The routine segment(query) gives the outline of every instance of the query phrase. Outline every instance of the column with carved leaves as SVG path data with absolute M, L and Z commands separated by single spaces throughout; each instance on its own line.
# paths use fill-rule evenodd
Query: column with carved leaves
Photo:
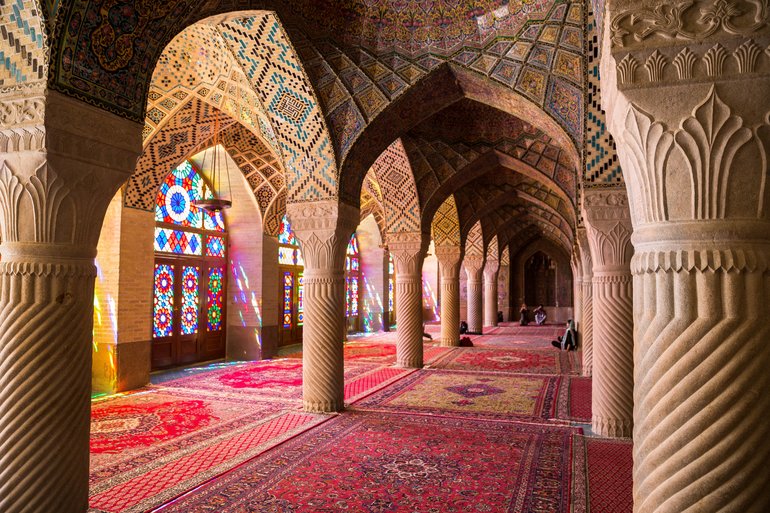
M 626 193 L 622 188 L 608 189 L 589 189 L 584 191 L 583 212 L 593 265 L 593 351 L 592 428 L 598 435 L 614 437 L 630 437 L 632 433 L 633 395 L 633 333 L 632 280 L 630 270 L 630 263 L 633 250 L 631 243 L 632 228 Z
M 491 326 L 493 327 L 498 325 L 497 315 L 498 307 L 498 283 L 499 261 L 497 258 L 492 258 L 488 257 L 484 267 L 484 326 Z
M 396 274 L 396 302 L 398 306 L 397 343 L 397 364 L 402 367 L 421 368 L 423 364 L 423 348 L 422 267 L 426 249 L 425 238 L 421 232 L 400 232 L 387 234 L 388 247 L 394 261 Z
M 23 95 L 4 94 L 0 99 L 0 401 L 0 510 L 9 513 L 33 511 L 82 512 L 88 509 L 89 447 L 92 337 L 96 246 L 107 206 L 117 190 L 134 169 L 141 147 L 141 126 L 50 91 L 28 92 Z
M 578 330 L 580 330 L 583 324 L 582 313 L 582 266 L 580 260 L 579 250 L 575 242 L 570 258 L 570 265 L 573 277 L 573 315 L 572 317 Z
M 483 281 L 482 281 L 484 262 L 484 256 L 465 255 L 463 262 L 467 278 L 467 305 L 468 329 L 469 333 L 482 334 L 482 327 Z
M 294 232 L 301 245 L 304 261 L 304 275 L 303 377 L 303 403 L 305 411 L 316 412 L 330 412 L 341 411 L 344 407 L 344 370 L 342 333 L 345 325 L 345 287 L 344 270 L 346 249 L 351 236 L 359 221 L 359 209 L 331 200 L 289 203 L 286 208 Z
M 459 346 L 460 299 L 459 294 L 460 285 L 459 274 L 462 252 L 460 246 L 450 245 L 436 246 L 435 252 L 439 263 L 441 282 L 441 346 Z
M 602 63 L 602 91 L 609 127 L 616 139 L 620 161 L 624 169 L 635 226 L 633 244 L 635 342 L 634 397 L 634 508 L 636 513 L 723 512 L 770 512 L 770 465 L 770 423 L 766 422 L 770 405 L 770 353 L 767 342 L 770 335 L 770 188 L 768 184 L 770 156 L 770 9 L 767 3 L 748 0 L 698 0 L 663 9 L 628 1 L 610 3 L 605 18 Z
M 582 375 L 587 376 L 592 375 L 593 369 L 593 336 L 594 330 L 593 287 L 593 264 L 591 258 L 591 254 L 585 227 L 579 227 L 577 230 L 577 243 L 580 254 L 581 280 L 580 284 L 582 304 L 582 324 L 578 327 L 579 333 L 579 342 L 582 354 Z

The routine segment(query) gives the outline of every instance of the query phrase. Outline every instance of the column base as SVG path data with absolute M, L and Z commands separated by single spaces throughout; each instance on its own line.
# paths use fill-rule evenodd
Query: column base
M 344 401 L 307 401 L 303 401 L 303 411 L 310 413 L 336 413 L 344 411 Z
M 457 347 L 461 344 L 460 343 L 459 339 L 448 339 L 442 338 L 439 344 L 443 347 Z
M 415 368 L 419 369 L 424 367 L 424 363 L 422 361 L 414 360 L 408 361 L 397 361 L 395 366 L 399 368 Z

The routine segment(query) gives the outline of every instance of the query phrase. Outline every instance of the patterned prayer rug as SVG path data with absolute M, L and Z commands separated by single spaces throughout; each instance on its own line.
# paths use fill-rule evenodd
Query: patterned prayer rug
M 411 512 L 493 512 L 570 513 L 572 440 L 577 431 L 572 428 L 508 423 L 470 421 L 465 419 L 396 415 L 382 416 L 364 413 L 346 413 L 278 447 L 163 508 L 162 513 L 186 513 L 215 511 L 219 513 L 298 513 L 343 511 L 388 513 Z
M 581 423 L 590 423 L 592 419 L 592 382 L 590 377 L 565 377 L 562 380 L 559 391 L 557 411 L 560 419 Z
M 90 482 L 90 507 L 93 512 L 142 512 L 158 506 L 328 418 L 324 416 L 286 410 L 286 406 L 274 401 L 240 401 L 224 398 L 204 398 L 178 391 L 150 389 L 142 392 L 95 404 L 92 408 Z
M 549 349 L 553 347 L 547 339 L 543 336 L 499 334 L 497 335 L 485 335 L 481 337 L 477 337 L 473 342 L 475 347 L 493 347 L 523 349 Z
M 414 373 L 356 403 L 354 408 L 391 412 L 459 416 L 482 419 L 546 421 L 554 418 L 560 378 L 555 376 L 513 375 L 490 373 L 451 371 L 423 370 Z
M 587 451 L 588 485 L 591 513 L 631 513 L 633 509 L 633 494 L 632 471 L 633 467 L 632 452 L 632 442 L 628 440 L 616 440 L 588 437 L 577 437 L 576 443 L 582 438 L 585 442 Z
M 578 373 L 573 367 L 573 361 L 567 351 L 559 351 L 554 348 L 541 350 L 474 348 L 458 348 L 447 356 L 434 363 L 432 367 L 453 370 L 472 370 L 501 372 L 547 374 L 563 374 Z

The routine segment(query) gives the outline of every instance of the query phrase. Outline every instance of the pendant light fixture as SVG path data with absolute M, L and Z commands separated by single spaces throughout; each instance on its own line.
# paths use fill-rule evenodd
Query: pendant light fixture
M 212 213 L 217 213 L 231 207 L 232 203 L 232 194 L 229 175 L 229 157 L 225 154 L 220 156 L 220 153 L 226 152 L 223 147 L 220 152 L 218 137 L 219 139 L 219 119 L 217 118 L 214 125 L 213 145 L 205 152 L 202 164 L 203 171 L 205 174 L 208 166 L 208 172 L 209 184 L 204 185 L 202 198 L 193 201 L 192 203 L 199 208 Z M 228 193 L 227 199 L 223 195 L 223 182 L 226 182 Z M 211 161 L 207 163 L 206 153 L 211 153 Z M 212 190 L 207 193 L 210 184 Z

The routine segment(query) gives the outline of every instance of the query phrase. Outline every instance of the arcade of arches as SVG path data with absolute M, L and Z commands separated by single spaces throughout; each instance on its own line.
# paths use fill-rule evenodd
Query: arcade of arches
M 770 512 L 770 224 L 770 5 L 767 0 L 689 0 L 674 4 L 654 0 L 300 1 L 189 1 L 5 0 L 0 9 L 0 511 L 74 513 L 92 511 L 145 511 L 159 505 L 93 506 L 106 484 L 94 485 L 94 457 L 88 458 L 92 397 L 147 390 L 153 372 L 215 360 L 225 367 L 301 352 L 301 378 L 294 412 L 349 441 L 338 426 L 379 419 L 358 405 L 343 413 L 362 363 L 350 363 L 346 339 L 384 336 L 394 344 L 394 361 L 376 376 L 411 372 L 390 387 L 424 380 L 420 408 L 427 408 L 444 370 L 435 370 L 438 351 L 459 351 L 461 319 L 478 346 L 518 320 L 520 304 L 542 304 L 555 327 L 574 318 L 579 348 L 571 360 L 589 385 L 591 414 L 583 423 L 496 417 L 474 440 L 446 438 L 443 459 L 391 461 L 375 472 L 372 452 L 360 470 L 388 477 L 391 491 L 413 478 L 425 480 L 413 490 L 459 491 L 442 477 L 463 468 L 451 444 L 494 443 L 495 425 L 553 434 L 571 429 L 595 440 L 627 439 L 632 448 L 634 513 Z M 542 490 L 501 484 L 505 471 L 457 503 L 427 504 L 374 497 L 365 511 L 495 511 L 582 511 L 573 495 L 546 508 L 531 497 L 582 486 L 571 473 Z M 293 492 L 313 485 L 298 471 L 293 487 L 227 504 L 233 486 L 206 507 L 228 511 L 355 511 L 354 502 L 320 507 Z M 481 409 L 478 395 L 510 393 L 490 371 L 456 403 Z M 445 412 L 410 417 L 409 423 L 459 422 L 456 433 L 470 433 L 471 420 Z M 199 205 L 225 198 L 233 205 L 224 211 L 208 211 Z M 189 421 L 174 417 L 172 438 Z M 208 391 L 212 401 L 228 402 L 223 391 Z M 531 465 L 547 465 L 543 449 Z M 480 498 L 499 484 L 501 496 Z M 435 325 L 433 344 L 422 341 Z M 225 471 L 213 466 L 206 480 Z

